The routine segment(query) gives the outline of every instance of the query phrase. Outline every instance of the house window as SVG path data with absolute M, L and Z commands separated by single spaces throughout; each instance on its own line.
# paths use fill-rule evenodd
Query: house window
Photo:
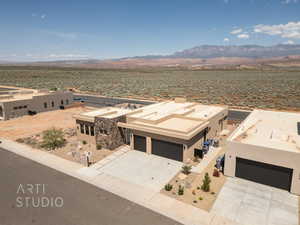
M 83 124 L 80 124 L 80 130 L 83 135 L 84 133 L 84 128 Z
M 3 117 L 3 109 L 1 105 L 0 108 L 0 116 Z
M 14 110 L 17 110 L 19 108 L 17 107 L 13 107 Z
M 94 136 L 94 126 L 91 126 L 90 128 L 91 136 Z
M 27 108 L 27 105 L 24 105 L 23 107 L 24 109 Z
M 44 106 L 44 108 L 47 108 L 47 103 L 45 101 Z
M 62 99 L 61 101 L 61 105 L 64 105 L 64 101 Z
M 54 107 L 54 101 L 51 102 L 52 107 Z
M 85 125 L 85 131 L 86 135 L 89 135 L 89 126 L 87 125 Z
M 66 104 L 68 105 L 69 104 L 69 100 L 67 98 L 66 100 Z

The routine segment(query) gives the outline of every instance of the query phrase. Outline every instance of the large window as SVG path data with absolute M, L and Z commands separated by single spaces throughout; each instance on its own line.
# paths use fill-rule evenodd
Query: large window
M 54 107 L 54 101 L 51 102 L 52 107 Z
M 44 108 L 47 108 L 47 103 L 45 101 L 44 106 Z
M 90 128 L 91 136 L 94 136 L 94 126 L 91 126 Z
M 86 135 L 89 135 L 89 126 L 87 125 L 85 125 L 85 131 Z
M 84 132 L 84 128 L 83 124 L 80 124 L 80 130 L 83 135 Z
M 64 101 L 62 99 L 61 101 L 61 105 L 64 105 Z

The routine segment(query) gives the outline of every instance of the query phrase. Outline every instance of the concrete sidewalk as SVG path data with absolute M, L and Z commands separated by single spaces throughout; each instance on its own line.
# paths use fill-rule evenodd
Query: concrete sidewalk
M 230 220 L 212 213 L 210 213 L 174 199 L 152 190 L 147 189 L 141 185 L 133 184 L 115 177 L 104 174 L 95 174 L 92 176 L 86 176 L 79 172 L 84 167 L 79 164 L 66 160 L 46 152 L 35 150 L 27 146 L 8 140 L 0 139 L 2 142 L 0 146 L 5 149 L 49 167 L 84 181 L 122 197 L 152 210 L 186 225 L 238 225 L 238 224 Z

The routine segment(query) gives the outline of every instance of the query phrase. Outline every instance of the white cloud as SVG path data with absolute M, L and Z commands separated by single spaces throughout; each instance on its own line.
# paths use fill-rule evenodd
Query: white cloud
M 229 3 L 229 0 L 224 0 L 225 5 L 226 4 Z
M 295 42 L 291 40 L 287 40 L 289 41 L 283 42 L 283 44 L 287 44 L 291 45 L 295 44 Z
M 238 34 L 242 32 L 244 30 L 240 29 L 237 29 L 233 30 L 229 33 L 234 34 Z
M 299 1 L 297 0 L 283 0 L 282 3 L 285 4 L 296 3 Z
M 298 22 L 290 22 L 286 24 L 272 25 L 267 25 L 261 24 L 254 26 L 254 32 L 257 33 L 261 33 L 274 36 L 275 35 L 279 36 L 283 38 L 289 38 L 300 39 L 300 21 Z
M 89 55 L 79 54 L 49 54 L 51 55 L 43 56 L 43 58 L 53 59 L 62 58 L 72 58 L 70 59 L 75 58 L 89 58 Z
M 224 41 L 225 42 L 229 42 L 231 40 L 228 38 L 224 38 L 223 42 Z
M 41 17 L 41 19 L 45 19 L 46 18 L 46 14 L 42 14 Z
M 237 38 L 242 39 L 249 39 L 250 36 L 248 34 L 244 33 L 245 34 L 241 34 L 237 35 Z

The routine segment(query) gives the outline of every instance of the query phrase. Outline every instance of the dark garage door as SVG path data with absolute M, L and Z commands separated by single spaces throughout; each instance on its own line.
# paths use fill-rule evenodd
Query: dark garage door
M 160 140 L 152 139 L 152 154 L 175 160 L 179 161 L 183 161 L 183 145 L 164 141 Z
M 146 137 L 135 135 L 134 136 L 134 149 L 139 151 L 146 152 Z
M 259 183 L 283 189 L 290 191 L 293 170 L 288 168 L 273 165 L 245 159 L 240 158 L 236 158 L 236 177 L 244 178 L 245 179 Z

